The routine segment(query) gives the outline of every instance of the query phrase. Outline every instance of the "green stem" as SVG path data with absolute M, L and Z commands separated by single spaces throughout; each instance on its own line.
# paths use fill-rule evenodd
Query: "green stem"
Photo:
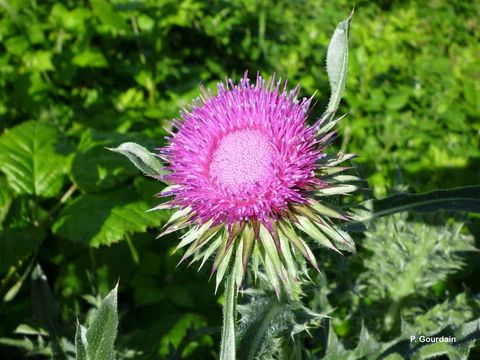
M 76 185 L 72 184 L 68 189 L 62 196 L 60 199 L 55 205 L 49 212 L 46 217 L 45 221 L 52 220 L 52 219 L 56 212 L 60 209 L 73 194 L 77 189 Z
M 236 333 L 236 313 L 237 291 L 235 284 L 235 278 L 234 273 L 231 273 L 226 280 L 225 293 L 225 297 L 223 307 L 223 324 L 220 354 L 220 360 L 236 360 L 236 343 L 235 339 Z
M 129 234 L 127 234 L 126 238 L 126 242 L 130 251 L 132 258 L 133 262 L 137 265 L 139 264 L 139 256 L 137 251 L 135 247 Z

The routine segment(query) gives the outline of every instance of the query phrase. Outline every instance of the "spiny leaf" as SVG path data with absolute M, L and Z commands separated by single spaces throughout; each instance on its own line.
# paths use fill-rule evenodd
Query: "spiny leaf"
M 96 310 L 94 318 L 86 333 L 87 345 L 88 343 L 87 353 L 91 360 L 114 360 L 115 356 L 114 348 L 114 344 L 117 333 L 118 320 L 117 305 L 117 294 L 118 284 L 104 299 L 97 310 Z
M 250 301 L 244 305 L 237 306 L 241 316 L 238 332 L 238 360 L 263 359 L 263 355 L 269 354 L 269 358 L 275 358 L 285 348 L 291 348 L 297 346 L 298 332 L 303 331 L 311 324 L 319 320 L 323 315 L 314 313 L 303 307 L 299 301 L 279 300 L 272 294 L 266 294 L 258 291 L 250 294 Z
M 76 360 L 91 360 L 89 357 L 87 352 L 88 344 L 86 336 L 87 331 L 85 327 L 83 327 L 77 320 L 77 324 L 75 338 Z

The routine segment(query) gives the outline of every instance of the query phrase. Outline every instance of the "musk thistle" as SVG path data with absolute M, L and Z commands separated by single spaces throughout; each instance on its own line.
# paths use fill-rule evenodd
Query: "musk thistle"
M 310 126 L 306 123 L 313 98 L 298 100 L 299 86 L 289 92 L 287 82 L 277 81 L 273 75 L 267 82 L 259 75 L 253 84 L 246 73 L 237 85 L 231 80 L 218 84 L 217 94 L 205 89 L 190 107 L 181 112 L 182 120 L 173 120 L 168 145 L 160 150 L 160 157 L 167 163 L 162 179 L 170 185 L 159 194 L 170 199 L 156 208 L 177 208 L 162 232 L 161 236 L 186 227 L 190 228 L 181 238 L 178 248 L 187 248 L 182 259 L 201 260 L 202 264 L 216 252 L 212 273 L 217 271 L 217 288 L 228 268 L 233 267 L 237 289 L 241 284 L 250 256 L 256 257 L 255 262 L 262 265 L 271 284 L 278 294 L 281 286 L 291 293 L 298 289 L 298 276 L 296 254 L 302 254 L 318 271 L 319 267 L 302 233 L 306 234 L 317 243 L 337 251 L 354 251 L 354 245 L 349 235 L 335 226 L 332 219 L 348 220 L 347 214 L 328 205 L 325 200 L 327 196 L 349 193 L 357 188 L 344 182 L 357 179 L 339 174 L 347 168 L 339 165 L 354 156 L 347 153 L 333 157 L 326 155 L 327 147 L 337 131 L 332 129 L 338 120 L 328 122 L 323 119 Z
M 307 122 L 313 98 L 298 99 L 299 87 L 289 90 L 286 81 L 275 80 L 274 75 L 267 81 L 258 75 L 253 83 L 246 73 L 238 83 L 228 80 L 224 83 L 219 83 L 216 92 L 202 88 L 200 96 L 181 112 L 181 119 L 172 120 L 166 147 L 155 156 L 137 144 L 126 143 L 113 150 L 124 154 L 146 173 L 169 184 L 158 196 L 168 199 L 153 209 L 176 209 L 159 236 L 186 229 L 176 249 L 186 248 L 182 260 L 200 261 L 200 268 L 215 253 L 212 274 L 216 272 L 217 288 L 228 271 L 236 289 L 241 286 L 249 258 L 256 267 L 261 267 L 278 296 L 282 288 L 290 295 L 300 293 L 298 257 L 303 256 L 318 271 L 319 267 L 306 239 L 305 234 L 317 244 L 339 252 L 355 250 L 354 243 L 348 234 L 337 227 L 336 222 L 350 219 L 348 214 L 328 204 L 328 196 L 345 194 L 357 190 L 356 186 L 349 183 L 360 179 L 340 173 L 347 169 L 342 163 L 353 158 L 354 154 L 327 155 L 328 147 L 336 133 L 335 127 L 340 119 L 333 119 L 344 90 L 348 55 L 348 31 L 351 16 L 337 27 L 327 52 L 327 71 L 332 92 L 327 109 L 322 117 L 309 126 Z M 157 158 L 164 160 L 163 166 Z

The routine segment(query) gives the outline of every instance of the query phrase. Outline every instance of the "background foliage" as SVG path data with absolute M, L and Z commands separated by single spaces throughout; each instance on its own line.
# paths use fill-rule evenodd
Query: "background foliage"
M 152 149 L 163 145 L 167 120 L 177 116 L 180 108 L 198 94 L 198 83 L 210 87 L 227 76 L 237 80 L 245 70 L 266 75 L 273 73 L 302 85 L 302 94 L 309 96 L 316 91 L 314 115 L 318 116 L 327 105 L 329 91 L 325 68 L 326 47 L 336 24 L 350 12 L 351 1 L 224 0 L 64 1 L 1 0 L 0 5 L 0 296 L 0 358 L 20 359 L 28 352 L 42 358 L 73 342 L 76 318 L 87 324 L 95 321 L 92 311 L 120 278 L 118 357 L 141 359 L 213 358 L 218 351 L 221 296 L 215 295 L 208 271 L 176 266 L 181 255 L 169 255 L 179 238 L 174 234 L 160 240 L 154 239 L 168 212 L 144 212 L 156 203 L 153 195 L 162 189 L 162 184 L 144 177 L 120 155 L 104 150 L 132 140 Z M 479 2 L 434 0 L 430 1 L 357 1 L 350 39 L 350 61 L 345 98 L 340 113 L 347 113 L 336 148 L 360 153 L 356 171 L 367 179 L 372 190 L 361 195 L 381 197 L 399 190 L 418 192 L 480 183 L 480 66 Z M 316 276 L 317 286 L 309 285 L 305 302 L 318 313 L 331 312 L 333 319 L 304 339 L 304 347 L 314 357 L 357 358 L 359 342 L 375 352 L 403 333 L 425 333 L 480 317 L 478 254 L 472 250 L 480 241 L 478 216 L 446 215 L 427 217 L 400 216 L 378 221 L 358 237 L 359 255 L 347 258 L 319 249 L 317 253 L 326 276 Z M 53 317 L 40 310 L 51 305 Z M 243 328 L 248 332 L 248 315 Z

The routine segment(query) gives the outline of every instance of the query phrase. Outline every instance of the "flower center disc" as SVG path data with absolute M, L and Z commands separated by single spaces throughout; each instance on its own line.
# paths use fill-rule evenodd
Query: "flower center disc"
M 265 183 L 271 176 L 273 172 L 272 162 L 273 150 L 268 140 L 261 132 L 254 130 L 239 130 L 229 134 L 222 139 L 213 154 L 210 166 L 210 176 L 220 184 L 234 192 L 251 190 L 258 184 Z

